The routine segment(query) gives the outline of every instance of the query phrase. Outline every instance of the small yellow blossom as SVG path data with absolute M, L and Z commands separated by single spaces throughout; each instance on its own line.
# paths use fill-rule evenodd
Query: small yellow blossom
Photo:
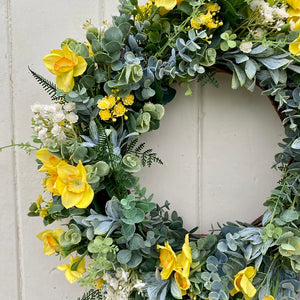
M 66 278 L 71 284 L 78 280 L 78 279 L 83 277 L 83 275 L 86 271 L 85 266 L 85 259 L 83 258 L 78 265 L 76 270 L 74 271 L 71 269 L 74 264 L 81 258 L 80 256 L 75 258 L 74 259 L 72 255 L 70 257 L 70 264 L 63 264 L 58 266 L 57 268 L 58 270 L 65 271 L 65 276 Z
M 63 90 L 67 92 L 71 91 L 74 86 L 74 78 L 84 73 L 87 67 L 87 63 L 83 57 L 77 55 L 69 48 L 67 44 L 61 49 L 51 50 L 50 54 L 46 55 L 43 59 L 43 62 L 50 72 L 57 76 L 56 79 L 56 83 L 58 88 Z
M 97 105 L 99 109 L 110 109 L 114 106 L 116 102 L 115 97 L 114 95 L 110 95 L 107 97 L 108 96 L 101 98 L 103 99 L 98 100 Z
M 126 109 L 122 103 L 120 102 L 114 106 L 113 114 L 115 117 L 119 117 L 124 115 L 127 110 Z
M 64 232 L 61 228 L 58 228 L 54 230 L 55 231 L 48 229 L 50 230 L 46 230 L 38 234 L 37 236 L 40 240 L 44 242 L 43 251 L 46 255 L 51 255 L 55 253 L 59 252 L 60 248 L 59 239 L 60 235 Z
M 45 218 L 48 214 L 48 212 L 46 208 L 42 208 L 39 213 L 39 216 L 43 218 Z
M 105 282 L 102 278 L 98 278 L 100 279 L 97 279 L 95 283 L 96 283 L 96 288 L 101 290 L 102 289 Z
M 132 105 L 134 102 L 134 95 L 130 94 L 129 95 L 123 98 L 122 99 L 123 104 L 127 106 L 128 105 Z
M 89 206 L 92 201 L 94 196 L 94 192 L 90 185 L 87 182 L 87 177 L 86 172 L 84 167 L 80 161 L 76 167 L 68 164 L 59 164 L 57 167 L 57 172 L 58 176 L 56 182 L 56 187 L 61 196 L 62 203 L 65 208 L 69 208 L 75 206 L 79 208 L 85 208 Z
M 243 293 L 245 300 L 249 300 L 253 298 L 256 293 L 256 289 L 252 284 L 253 278 L 254 278 L 256 274 L 256 270 L 254 267 L 250 266 L 246 268 L 237 273 L 234 277 L 234 287 L 230 292 L 231 296 L 234 296 L 236 293 L 241 292 Z
M 106 121 L 110 119 L 111 118 L 111 114 L 109 110 L 107 109 L 105 110 L 100 110 L 99 114 L 101 119 L 104 121 Z
M 36 201 L 37 207 L 40 208 L 41 206 L 41 204 L 43 201 L 42 195 L 39 195 Z
M 207 12 L 204 14 L 198 15 L 194 18 L 191 21 L 191 27 L 195 29 L 199 29 L 203 26 L 205 26 L 209 29 L 214 29 L 218 27 L 223 25 L 223 21 L 218 21 L 215 17 L 216 13 L 218 13 L 220 9 L 220 6 L 216 3 L 209 2 L 211 3 L 206 3 L 205 6 L 207 8 Z
M 272 296 L 271 295 L 267 296 L 264 296 L 263 300 L 274 300 L 276 299 Z
M 139 6 L 140 11 L 141 11 L 143 16 L 144 16 L 145 19 L 149 17 L 151 13 L 152 4 L 153 3 L 149 2 L 144 5 Z M 142 21 L 142 17 L 138 14 L 137 14 L 136 18 L 138 21 Z

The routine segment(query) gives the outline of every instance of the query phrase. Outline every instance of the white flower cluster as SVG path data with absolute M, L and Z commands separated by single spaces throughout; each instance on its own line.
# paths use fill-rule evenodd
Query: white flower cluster
M 146 285 L 135 276 L 126 271 L 122 268 L 118 268 L 113 276 L 107 273 L 106 272 L 102 278 L 105 282 L 105 287 L 103 296 L 105 300 L 128 300 L 129 297 L 133 290 L 137 290 L 140 293 L 142 293 L 142 288 Z
M 75 103 L 69 102 L 63 105 L 59 104 L 44 105 L 37 103 L 32 105 L 31 109 L 34 114 L 32 122 L 32 129 L 36 132 L 37 136 L 43 143 L 46 146 L 54 142 L 63 142 L 66 138 L 67 134 L 72 133 L 72 125 L 78 121 L 78 116 L 74 113 L 75 107 Z
M 240 45 L 240 47 L 239 47 L 242 52 L 246 53 L 250 53 L 252 49 L 253 44 L 251 43 L 253 42 L 245 42 L 243 41 Z
M 274 6 L 270 6 L 268 2 L 266 2 L 263 0 L 254 0 L 250 2 L 250 9 L 253 11 L 257 11 L 260 15 L 259 21 L 258 19 L 257 21 L 262 25 L 268 26 L 270 25 L 274 26 L 276 29 L 280 31 L 281 26 L 285 25 L 285 21 L 289 16 L 289 15 L 286 10 L 286 6 L 279 7 L 275 5 Z

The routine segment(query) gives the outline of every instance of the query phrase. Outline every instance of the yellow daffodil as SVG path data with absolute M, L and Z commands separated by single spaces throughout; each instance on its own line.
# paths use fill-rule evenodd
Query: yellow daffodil
M 155 4 L 157 7 L 161 7 L 167 10 L 168 11 L 172 10 L 175 6 L 180 4 L 183 0 L 155 0 Z
M 274 300 L 276 299 L 272 296 L 271 295 L 267 296 L 264 296 L 263 300 Z
M 39 172 L 46 172 L 50 173 L 53 172 L 51 171 L 56 172 L 56 168 L 57 166 L 62 160 L 56 157 L 50 153 L 47 149 L 48 148 L 42 148 L 36 152 L 36 155 L 39 160 L 43 163 L 43 165 L 39 170 Z
M 299 10 L 300 12 L 300 1 L 298 0 L 286 0 L 286 1 L 292 9 L 297 10 Z
M 174 277 L 176 282 L 180 288 L 182 292 L 182 295 L 186 293 L 184 292 L 190 287 L 189 274 L 192 261 L 192 258 L 191 249 L 189 245 L 189 238 L 188 233 L 185 237 L 185 242 L 182 248 L 182 249 L 181 253 L 177 255 L 177 259 L 176 270 Z
M 51 50 L 50 54 L 46 55 L 43 59 L 43 62 L 50 72 L 57 76 L 56 79 L 56 83 L 58 88 L 63 90 L 67 92 L 71 91 L 74 85 L 74 78 L 84 73 L 86 69 L 87 64 L 84 58 L 75 54 L 66 44 L 62 49 Z
M 91 187 L 87 182 L 87 177 L 86 172 L 84 167 L 80 161 L 76 167 L 68 164 L 62 163 L 57 166 L 57 172 L 58 176 L 56 182 L 56 190 L 60 193 L 63 206 L 66 208 L 69 208 L 75 206 L 79 208 L 87 208 L 92 201 L 94 196 L 94 192 Z
M 55 195 L 60 195 L 56 188 L 57 172 L 57 165 L 61 163 L 67 164 L 67 163 L 60 159 L 52 155 L 46 148 L 41 148 L 43 149 L 38 150 L 36 154 L 37 158 L 43 163 L 43 165 L 39 170 L 39 172 L 46 172 L 49 174 L 48 175 L 45 179 L 44 184 L 46 188 L 46 190 Z
M 249 300 L 253 298 L 256 292 L 256 288 L 252 285 L 253 278 L 254 278 L 256 274 L 256 270 L 253 266 L 249 266 L 236 274 L 234 278 L 234 287 L 230 292 L 231 296 L 232 296 L 239 292 L 242 292 L 244 296 L 245 300 Z
M 163 269 L 161 273 L 161 277 L 163 280 L 168 279 L 172 272 L 175 271 L 174 277 L 177 284 L 181 290 L 182 295 L 186 295 L 186 291 L 190 286 L 189 275 L 192 259 L 191 249 L 189 245 L 189 238 L 188 233 L 185 237 L 185 242 L 180 253 L 176 256 L 168 242 L 165 243 L 165 246 L 157 246 L 158 249 L 160 249 L 160 259 L 161 265 Z
M 48 229 L 50 230 L 46 230 L 38 234 L 37 236 L 40 240 L 44 242 L 43 248 L 43 252 L 47 255 L 51 255 L 55 253 L 59 252 L 60 248 L 59 239 L 60 235 L 64 232 L 61 228 L 58 228 L 54 230 L 55 231 Z
M 163 269 L 161 273 L 161 277 L 163 280 L 168 279 L 171 274 L 175 269 L 177 261 L 177 259 L 176 255 L 167 241 L 164 246 L 157 245 L 157 249 L 160 249 L 160 262 Z
M 300 54 L 300 36 L 299 34 L 298 38 L 293 41 L 289 46 L 289 51 L 294 55 L 299 56 Z M 300 28 L 300 19 L 299 19 L 296 24 L 295 29 L 295 30 L 299 30 Z
M 78 280 L 78 279 L 83 277 L 83 275 L 86 271 L 85 266 L 85 259 L 83 258 L 78 265 L 76 271 L 71 270 L 72 266 L 82 257 L 79 257 L 73 258 L 72 254 L 70 257 L 70 264 L 63 264 L 58 266 L 57 269 L 63 271 L 65 271 L 65 276 L 66 278 L 71 284 Z

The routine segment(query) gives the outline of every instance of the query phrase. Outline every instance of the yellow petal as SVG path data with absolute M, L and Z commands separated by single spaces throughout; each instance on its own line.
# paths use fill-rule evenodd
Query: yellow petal
M 66 188 L 66 184 L 64 184 L 64 182 L 58 177 L 56 180 L 55 184 L 55 188 L 59 195 L 63 195 L 61 194 L 63 193 L 65 188 Z
M 67 269 L 65 272 L 65 276 L 68 281 L 72 284 L 78 280 L 80 278 L 84 276 L 80 273 L 76 271 L 71 271 L 71 269 Z
M 56 75 L 60 74 L 55 70 L 55 63 L 62 58 L 60 55 L 56 54 L 49 54 L 45 56 L 44 55 L 43 61 L 48 70 L 53 74 Z
M 60 89 L 64 91 L 67 92 L 71 91 L 74 86 L 73 70 L 68 71 L 70 72 L 61 73 L 63 74 L 58 74 L 56 78 L 56 84 L 59 90 Z
M 252 281 L 252 279 L 255 277 L 256 273 L 256 269 L 252 266 L 250 266 L 248 267 L 243 270 L 245 275 L 246 275 L 247 278 Z
M 80 171 L 75 167 L 71 165 L 67 164 L 59 164 L 57 167 L 57 172 L 60 180 L 65 184 L 69 183 L 68 182 L 68 177 L 73 175 L 76 176 L 80 176 Z
M 176 271 L 174 277 L 176 282 L 180 288 L 182 290 L 186 290 L 190 287 L 190 283 L 189 278 L 183 275 L 183 273 Z
M 162 246 L 158 245 L 157 248 L 160 249 L 160 259 L 161 265 L 163 268 L 162 272 L 161 273 L 161 277 L 163 280 L 168 279 L 171 274 L 175 269 L 177 261 L 177 258 L 174 252 L 168 242 L 167 243 L 166 241 L 165 246 Z
M 256 290 L 254 286 L 252 284 L 250 280 L 246 276 L 242 276 L 240 283 L 241 288 L 246 300 L 249 300 L 245 297 L 248 297 L 250 300 L 256 294 Z
M 82 200 L 83 196 L 83 194 L 78 194 L 70 192 L 69 192 L 67 188 L 65 188 L 62 194 L 61 198 L 63 206 L 68 209 L 76 205 Z
M 67 264 L 63 264 L 58 266 L 57 265 L 57 269 L 63 271 L 64 271 L 70 266 Z
M 87 67 L 87 63 L 83 57 L 79 56 L 76 58 L 78 59 L 77 66 L 76 64 L 73 71 L 73 73 L 74 71 L 73 76 L 76 77 L 84 73 Z
M 89 206 L 92 201 L 94 197 L 94 192 L 90 186 L 88 186 L 88 187 L 84 193 L 83 192 L 83 196 L 81 200 L 81 201 L 78 202 L 75 206 L 79 208 L 85 208 Z
M 65 44 L 62 49 L 61 52 L 62 50 L 62 56 L 63 56 L 70 60 L 74 62 L 74 64 L 77 64 L 77 57 L 75 53 L 71 50 L 67 44 Z
M 64 231 L 64 230 L 58 227 L 58 228 L 55 229 L 53 233 L 54 236 L 58 241 L 60 236 Z
M 240 291 L 241 290 L 239 290 L 234 287 L 231 291 L 230 289 L 230 295 L 233 296 Z
M 155 3 L 156 6 L 158 7 L 162 7 L 166 9 L 167 10 L 171 10 L 177 5 L 177 1 L 175 0 L 156 0 Z

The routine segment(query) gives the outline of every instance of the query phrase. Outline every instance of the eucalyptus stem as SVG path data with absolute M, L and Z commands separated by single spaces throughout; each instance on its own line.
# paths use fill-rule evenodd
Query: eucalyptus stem
M 188 18 L 184 21 L 178 26 L 174 26 L 174 32 L 173 34 L 169 36 L 168 40 L 160 50 L 160 51 L 155 54 L 154 57 L 159 57 L 165 50 L 165 49 L 173 44 L 179 34 L 186 31 L 185 27 L 190 21 L 192 19 L 197 15 L 201 12 L 200 11 L 201 7 L 204 2 L 204 0 L 199 4 L 199 5 Z
M 39 148 L 28 143 L 28 142 L 26 143 L 21 143 L 15 144 L 17 143 L 12 143 L 12 144 L 1 147 L 0 148 L 0 152 L 4 150 L 5 149 L 14 147 L 18 147 L 23 150 L 24 150 L 28 153 L 30 153 L 35 150 L 39 150 Z
M 274 258 L 270 265 L 266 274 L 265 275 L 263 280 L 257 289 L 258 292 L 263 286 L 269 274 L 270 273 L 273 266 L 276 261 L 277 257 L 278 257 L 279 253 L 276 253 L 274 256 Z

